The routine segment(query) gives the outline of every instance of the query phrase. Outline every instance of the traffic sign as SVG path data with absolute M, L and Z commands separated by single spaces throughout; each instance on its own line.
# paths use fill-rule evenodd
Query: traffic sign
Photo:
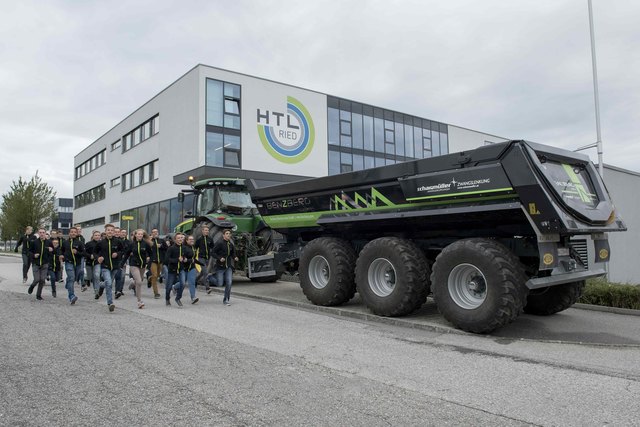
M 127 221 L 134 220 L 134 217 L 132 216 L 123 215 L 121 218 L 122 220 Z

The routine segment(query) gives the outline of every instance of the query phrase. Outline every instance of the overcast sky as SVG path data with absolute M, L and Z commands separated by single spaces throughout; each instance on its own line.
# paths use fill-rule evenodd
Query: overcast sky
M 253 75 L 509 138 L 524 139 L 574 149 L 596 141 L 596 134 L 587 0 L 533 0 L 303 1 L 70 1 L 0 0 L 0 169 L 0 193 L 7 193 L 13 179 L 32 177 L 36 172 L 56 190 L 59 197 L 73 197 L 73 157 L 80 151 L 198 63 Z M 593 0 L 600 96 L 601 124 L 605 163 L 640 172 L 640 0 Z M 596 160 L 596 151 L 584 151 Z

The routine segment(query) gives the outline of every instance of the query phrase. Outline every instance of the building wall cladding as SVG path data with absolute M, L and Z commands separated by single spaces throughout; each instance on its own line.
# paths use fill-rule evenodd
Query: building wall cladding
M 609 233 L 609 241 L 611 249 L 611 260 L 609 264 L 609 280 L 622 283 L 640 284 L 640 264 L 638 260 L 638 230 L 640 230 L 640 198 L 636 196 L 637 190 L 640 186 L 640 174 L 611 166 L 605 164 L 604 175 L 604 180 L 615 205 L 628 228 L 627 232 Z

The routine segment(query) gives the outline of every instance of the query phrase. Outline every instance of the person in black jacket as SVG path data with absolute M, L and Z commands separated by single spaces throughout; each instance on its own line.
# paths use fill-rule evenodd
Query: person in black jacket
M 199 300 L 196 296 L 196 279 L 198 274 L 196 266 L 197 261 L 195 256 L 194 243 L 194 237 L 191 235 L 186 237 L 186 243 L 184 246 L 182 269 L 180 273 L 181 277 L 181 282 L 188 285 L 192 304 L 196 304 Z
M 133 239 L 127 250 L 126 258 L 128 256 L 131 275 L 133 276 L 135 288 L 135 293 L 137 300 L 138 308 L 142 309 L 145 305 L 141 298 L 142 286 L 142 282 L 145 275 L 145 271 L 151 259 L 151 247 L 148 242 L 148 237 L 145 231 L 141 229 L 137 229 L 134 233 Z
M 118 238 L 121 244 L 120 257 L 120 268 L 116 271 L 115 276 L 115 299 L 117 299 L 124 295 L 123 290 L 126 276 L 127 256 L 130 250 L 131 241 L 127 237 L 127 229 L 114 229 L 114 238 Z
M 223 304 L 227 306 L 230 305 L 230 294 L 231 290 L 234 261 L 238 261 L 235 251 L 235 247 L 231 239 L 231 230 L 226 229 L 223 233 L 223 238 L 214 244 L 213 252 L 213 256 L 216 261 L 216 279 L 219 287 L 224 283 L 225 288 L 223 300 Z
M 167 307 L 171 305 L 170 300 L 171 292 L 174 288 L 176 291 L 176 296 L 175 301 L 178 306 L 182 306 L 181 299 L 184 287 L 184 283 L 181 279 L 181 272 L 183 268 L 182 263 L 186 259 L 184 256 L 184 248 L 183 243 L 185 235 L 179 232 L 174 235 L 174 244 L 169 247 L 167 251 L 165 260 L 168 268 L 167 279 L 165 285 L 165 298 Z
M 202 234 L 195 242 L 196 256 L 202 266 L 200 273 L 197 278 L 197 281 L 205 286 L 205 292 L 211 293 L 209 281 L 207 280 L 208 270 L 207 266 L 213 249 L 213 240 L 209 235 L 209 227 L 203 225 L 202 230 Z
M 36 285 L 38 286 L 36 296 L 36 300 L 42 300 L 42 292 L 48 272 L 48 266 L 51 261 L 53 250 L 53 246 L 50 240 L 46 239 L 46 232 L 43 227 L 38 230 L 38 239 L 36 239 L 30 247 L 34 279 L 33 283 L 29 286 L 28 293 L 32 294 L 33 290 Z M 76 302 L 73 300 L 72 304 Z
M 25 234 L 21 236 L 17 243 L 15 247 L 14 252 L 18 253 L 18 247 L 22 245 L 23 274 L 23 283 L 27 283 L 28 272 L 31 266 L 31 246 L 33 242 L 37 237 L 33 233 L 33 229 L 31 226 L 27 226 L 25 230 Z
M 160 239 L 158 235 L 158 229 L 154 228 L 151 232 L 151 254 L 150 267 L 151 275 L 149 279 L 149 285 L 153 288 L 154 298 L 158 299 L 160 296 L 157 284 L 159 276 L 162 274 L 162 267 L 167 249 L 168 245 L 164 239 Z
M 69 301 L 73 303 L 77 300 L 74 290 L 75 283 L 79 278 L 82 271 L 82 260 L 85 249 L 84 245 L 77 235 L 77 230 L 73 226 L 69 231 L 69 237 L 67 240 L 63 240 L 60 261 L 65 263 L 66 281 L 65 288 L 67 289 Z
M 57 296 L 56 289 L 56 283 L 58 275 L 59 270 L 63 268 L 59 258 L 61 254 L 61 249 L 59 245 L 59 241 L 56 239 L 52 239 L 51 241 L 53 248 L 51 259 L 48 268 L 48 275 L 51 287 L 52 296 L 55 298 Z
M 95 300 L 100 297 L 102 288 L 99 286 L 101 269 L 100 265 L 97 261 L 97 257 L 95 254 L 96 248 L 101 236 L 100 232 L 94 229 L 91 239 L 85 245 L 85 251 L 84 255 L 85 265 L 85 278 L 93 287 Z
M 112 284 L 114 280 L 115 273 L 120 267 L 120 260 L 122 248 L 122 242 L 114 237 L 114 226 L 108 223 L 105 227 L 105 238 L 99 241 L 96 246 L 95 253 L 98 262 L 101 266 L 101 279 L 104 283 L 106 291 L 107 303 L 110 313 L 116 309 L 112 297 Z

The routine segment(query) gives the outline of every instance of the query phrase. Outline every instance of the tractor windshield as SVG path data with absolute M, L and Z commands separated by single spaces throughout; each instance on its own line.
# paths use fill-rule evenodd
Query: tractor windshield
M 215 188 L 205 188 L 199 195 L 198 200 L 197 213 L 200 215 L 205 215 L 212 212 L 216 211 L 216 199 L 215 201 L 216 193 Z
M 220 190 L 220 194 L 221 200 L 223 205 L 244 208 L 254 208 L 255 206 L 252 202 L 251 198 L 249 194 L 245 192 L 230 191 Z

